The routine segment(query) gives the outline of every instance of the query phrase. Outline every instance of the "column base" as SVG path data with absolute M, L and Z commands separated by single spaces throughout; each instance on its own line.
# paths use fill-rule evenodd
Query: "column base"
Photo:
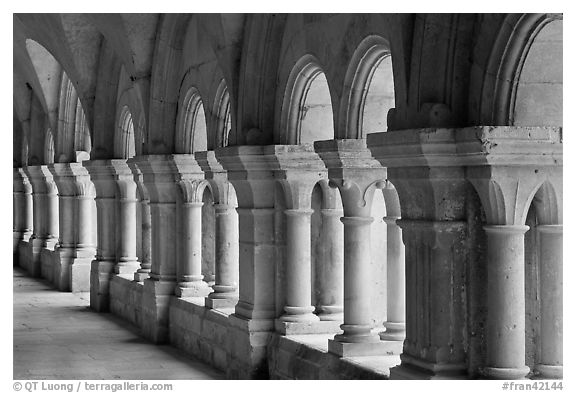
M 145 280 L 149 278 L 150 270 L 148 269 L 149 270 L 137 269 L 139 270 L 134 273 L 134 281 L 140 282 L 144 282 Z
M 132 261 L 134 262 L 117 262 L 115 266 L 114 267 L 114 273 L 123 277 L 124 278 L 126 278 L 130 279 L 138 270 L 140 266 L 140 264 L 136 261 Z
M 563 379 L 563 366 L 559 365 L 558 366 L 550 365 L 539 364 L 535 366 L 534 370 L 536 374 L 535 378 L 540 379 Z
M 403 341 L 406 336 L 405 327 L 405 323 L 389 322 L 385 322 L 384 325 L 386 329 L 384 332 L 379 333 L 381 340 L 388 341 Z
M 114 261 L 94 260 L 91 265 L 90 278 L 90 307 L 98 312 L 110 312 L 110 285 L 111 275 L 114 268 Z
M 343 306 L 320 306 L 318 312 L 318 316 L 321 321 L 338 321 L 343 322 Z
M 419 359 L 406 354 L 400 354 L 402 362 L 399 366 L 395 367 L 390 370 L 390 379 L 395 380 L 444 380 L 467 379 L 467 369 L 465 363 L 441 364 Z
M 504 368 L 490 367 L 486 367 L 482 370 L 482 374 L 488 379 L 507 380 L 515 380 L 526 379 L 526 377 L 530 371 L 530 367 L 526 366 L 515 368 Z
M 280 318 L 280 320 L 285 322 L 302 323 L 306 323 L 319 321 L 319 317 L 317 315 L 313 314 L 314 308 L 313 306 L 304 306 L 300 307 L 288 306 L 284 307 L 285 312 Z
M 209 295 L 212 290 L 205 281 L 199 280 L 200 281 L 186 282 L 179 282 L 175 288 L 175 295 L 178 297 L 204 297 Z
M 142 336 L 156 344 L 163 344 L 169 342 L 169 305 L 170 299 L 174 293 L 175 281 L 161 281 L 150 279 L 145 279 L 142 297 L 141 326 Z
M 274 324 L 276 332 L 283 335 L 315 334 L 336 334 L 341 332 L 340 325 L 342 321 L 325 321 L 315 320 L 303 322 L 293 322 L 276 319 Z
M 221 298 L 213 298 L 209 296 L 205 298 L 205 307 L 216 309 L 230 308 L 234 308 L 238 302 L 238 298 L 237 296 L 233 297 Z
M 378 341 L 366 342 L 344 342 L 333 339 L 329 339 L 328 344 L 328 352 L 329 352 L 341 357 L 368 356 L 382 356 L 399 355 L 402 351 L 403 343 L 398 341 L 380 341 L 377 335 Z

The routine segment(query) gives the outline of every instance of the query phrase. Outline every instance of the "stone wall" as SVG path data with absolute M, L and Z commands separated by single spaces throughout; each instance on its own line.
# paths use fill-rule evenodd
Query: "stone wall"
M 141 327 L 141 311 L 143 286 L 142 283 L 131 281 L 120 276 L 113 276 L 110 285 L 110 311 L 115 314 L 130 322 L 136 326 Z

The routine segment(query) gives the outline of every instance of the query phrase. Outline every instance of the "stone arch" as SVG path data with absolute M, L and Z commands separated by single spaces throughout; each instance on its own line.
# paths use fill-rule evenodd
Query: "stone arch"
M 223 79 L 218 85 L 216 92 L 214 104 L 212 112 L 214 115 L 214 132 L 216 139 L 215 147 L 226 147 L 229 143 L 229 139 L 232 128 L 232 118 L 230 96 L 226 82 Z
M 44 149 L 44 163 L 47 164 L 54 164 L 55 152 L 54 140 L 52 132 L 50 128 L 48 128 L 46 132 L 45 138 Z
M 363 126 L 364 111 L 370 86 L 375 74 L 378 69 L 385 70 L 380 67 L 385 61 L 392 72 L 392 66 L 390 46 L 387 40 L 380 36 L 370 35 L 363 40 L 358 46 L 351 59 L 346 75 L 344 84 L 345 88 L 344 93 L 345 98 L 341 101 L 340 116 L 340 126 L 337 128 L 346 132 L 339 137 L 351 139 L 364 138 L 366 133 Z M 392 92 L 394 94 L 394 86 L 393 73 L 391 73 Z M 384 116 L 387 116 L 388 111 L 384 111 Z M 394 109 L 394 106 L 390 106 L 389 109 Z M 390 86 L 384 86 L 386 90 Z
M 474 62 L 471 73 L 471 81 L 480 81 L 472 84 L 470 90 L 470 119 L 473 123 L 487 125 L 512 125 L 514 117 L 514 108 L 520 72 L 535 38 L 545 26 L 555 20 L 562 19 L 562 15 L 552 14 L 510 14 L 495 22 L 495 17 L 482 19 L 477 29 L 480 33 L 475 40 L 480 43 L 487 41 L 493 44 L 489 47 L 484 43 L 476 46 L 473 58 Z
M 289 75 L 282 98 L 278 99 L 276 103 L 282 103 L 279 112 L 279 122 L 275 137 L 276 141 L 283 144 L 293 144 L 308 143 L 317 140 L 334 139 L 334 116 L 329 86 L 318 60 L 312 55 L 308 54 L 303 56 L 297 61 Z M 314 117 L 310 120 L 314 123 L 311 128 L 304 124 L 306 115 L 310 118 L 312 113 Z M 322 127 L 327 118 L 332 121 L 332 127 Z M 313 102 L 308 102 L 309 98 Z
M 529 208 L 533 206 L 535 210 L 535 214 L 539 225 L 558 225 L 563 223 L 562 194 L 562 182 L 561 180 L 555 184 L 549 180 L 545 180 L 536 187 L 530 195 L 528 200 L 532 202 L 526 204 L 522 217 L 522 222 L 526 222 Z
M 136 153 L 135 138 L 135 128 L 132 114 L 128 106 L 124 105 L 122 108 L 117 119 L 116 132 L 114 142 L 114 156 L 120 158 L 130 158 L 134 157 Z
M 60 93 L 58 117 L 58 129 L 56 139 L 55 154 L 58 162 L 72 162 L 76 161 L 77 152 L 84 152 L 89 154 L 91 149 L 90 132 L 83 108 L 75 88 L 72 82 L 68 77 L 64 70 L 62 74 Z
M 195 87 L 191 87 L 185 94 L 179 106 L 177 121 L 176 137 L 175 142 L 175 152 L 178 153 L 190 154 L 196 151 L 202 151 L 207 150 L 208 139 L 205 110 L 204 110 L 203 101 L 199 92 Z

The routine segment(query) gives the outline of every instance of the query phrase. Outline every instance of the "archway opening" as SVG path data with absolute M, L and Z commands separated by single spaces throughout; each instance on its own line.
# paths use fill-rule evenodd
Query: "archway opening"
M 115 156 L 123 158 L 133 158 L 136 153 L 134 125 L 133 118 L 130 110 L 126 105 L 122 109 L 118 122 L 115 145 Z
M 554 20 L 544 26 L 538 33 L 531 44 L 525 59 L 519 71 L 516 94 L 513 104 L 513 126 L 562 126 L 563 106 L 563 40 L 562 33 L 563 25 L 562 20 Z
M 389 110 L 395 107 L 394 84 L 391 57 L 389 54 L 385 54 L 378 58 L 372 67 L 366 84 L 364 89 L 365 93 L 361 108 L 362 118 L 361 137 L 365 138 L 367 134 L 387 131 L 387 117 Z
M 199 151 L 204 151 L 208 149 L 206 119 L 204 108 L 200 94 L 196 88 L 191 88 L 187 93 L 184 99 L 183 110 L 180 116 L 176 142 L 176 152 L 182 154 L 190 154 Z
M 310 143 L 315 141 L 333 139 L 334 137 L 333 114 L 329 89 L 325 74 L 319 68 L 308 76 L 303 94 L 299 111 L 300 128 L 298 138 L 298 143 Z
M 231 120 L 230 97 L 228 89 L 224 80 L 222 80 L 218 88 L 216 96 L 215 109 L 214 113 L 216 114 L 216 134 L 217 138 L 216 143 L 216 147 L 224 147 L 229 145 L 229 140 L 232 124 Z
M 287 82 L 287 87 L 283 98 L 280 116 L 279 133 L 279 143 L 293 144 L 310 143 L 323 140 L 329 140 L 334 138 L 334 128 L 332 104 L 328 82 L 325 74 L 312 56 L 307 55 L 298 62 L 292 71 Z
M 54 148 L 54 140 L 53 135 L 50 129 L 49 128 L 46 132 L 44 150 L 44 160 L 45 164 L 53 164 L 54 162 L 54 157 L 55 153 Z

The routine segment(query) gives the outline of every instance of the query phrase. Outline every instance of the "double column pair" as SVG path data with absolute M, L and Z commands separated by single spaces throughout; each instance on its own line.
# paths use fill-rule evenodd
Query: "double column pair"
M 516 379 L 526 377 L 530 371 L 525 360 L 525 277 L 524 235 L 530 228 L 524 225 L 490 225 L 484 227 L 487 236 L 488 288 L 488 313 L 487 362 L 488 366 L 484 370 L 488 377 L 499 379 Z M 548 379 L 563 377 L 562 321 L 562 246 L 563 225 L 540 225 L 536 227 L 539 237 L 540 285 L 541 307 L 540 355 L 534 370 L 537 376 Z
M 238 297 L 238 221 L 236 213 L 236 200 L 233 188 L 226 178 L 226 173 L 216 159 L 213 151 L 206 151 L 189 157 L 189 161 L 194 163 L 194 175 L 182 177 L 178 184 L 182 197 L 179 206 L 179 232 L 178 283 L 175 290 L 178 297 L 205 297 L 205 305 L 210 308 L 230 308 L 236 304 Z M 211 194 L 215 219 L 214 232 L 214 271 L 215 281 L 211 288 L 204 279 L 202 261 L 203 239 L 208 238 L 210 234 L 203 234 L 203 197 L 206 190 Z
M 179 184 L 182 191 L 183 201 L 179 206 L 180 212 L 180 252 L 178 268 L 178 283 L 176 287 L 176 296 L 181 297 L 206 297 L 205 304 L 211 308 L 233 307 L 237 299 L 237 279 L 238 270 L 237 253 L 234 248 L 237 247 L 237 222 L 234 215 L 235 207 L 230 203 L 214 203 L 215 217 L 215 283 L 211 290 L 202 273 L 202 249 L 203 245 L 202 220 L 202 209 L 204 205 L 202 198 L 205 188 L 209 186 L 208 180 L 196 180 L 181 180 Z M 213 184 L 209 189 L 213 190 L 219 185 Z M 221 194 L 216 193 L 217 197 Z
M 113 274 L 132 279 L 139 266 L 137 254 L 137 204 L 136 185 L 133 172 L 124 159 L 114 159 L 112 160 L 92 160 L 85 164 L 89 172 L 96 191 L 97 217 L 97 248 L 96 257 L 92 264 L 90 276 L 91 307 L 99 311 L 108 311 L 110 307 L 110 283 Z

